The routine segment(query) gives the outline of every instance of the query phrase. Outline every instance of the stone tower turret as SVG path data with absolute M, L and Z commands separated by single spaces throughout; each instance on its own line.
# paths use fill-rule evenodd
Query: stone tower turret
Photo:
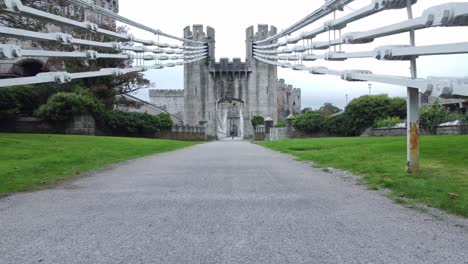
M 266 64 L 258 61 L 253 58 L 253 43 L 256 41 L 262 40 L 277 33 L 277 29 L 273 26 L 269 27 L 268 25 L 259 25 L 256 33 L 254 27 L 250 27 L 246 30 L 247 62 L 252 73 L 249 79 L 249 104 L 251 117 L 254 115 L 260 115 L 264 117 L 269 117 L 273 119 L 275 123 L 278 121 L 278 113 L 277 109 L 278 105 L 278 89 L 277 66 Z
M 204 42 L 208 44 L 208 59 L 201 61 L 184 65 L 184 95 L 185 99 L 184 112 L 184 123 L 197 125 L 204 124 L 207 122 L 208 117 L 206 116 L 208 87 L 211 87 L 209 76 L 209 68 L 210 64 L 214 63 L 215 57 L 215 31 L 212 27 L 207 27 L 205 32 L 203 25 L 193 25 L 193 27 L 188 26 L 184 30 L 184 38 L 196 41 Z M 204 44 L 188 42 L 184 45 L 196 46 L 200 46 Z
M 208 45 L 208 55 L 207 60 L 186 64 L 184 68 L 184 122 L 188 124 L 204 125 L 208 134 L 222 138 L 231 136 L 244 137 L 250 137 L 254 135 L 254 131 L 251 121 L 254 116 L 260 116 L 278 121 L 278 117 L 283 115 L 284 110 L 278 111 L 280 103 L 279 96 L 284 96 L 279 90 L 280 85 L 277 79 L 277 67 L 260 62 L 254 59 L 252 50 L 254 42 L 276 34 L 277 28 L 259 24 L 257 32 L 251 27 L 247 29 L 246 40 L 247 48 L 246 61 L 244 62 L 239 58 L 221 58 L 219 62 L 215 60 L 215 30 L 207 26 L 206 31 L 202 25 L 195 25 L 184 29 L 184 38 L 201 42 L 203 43 L 184 43 L 188 45 Z M 283 108 L 289 107 L 289 112 L 293 112 L 292 106 L 286 105 L 286 100 L 281 100 Z

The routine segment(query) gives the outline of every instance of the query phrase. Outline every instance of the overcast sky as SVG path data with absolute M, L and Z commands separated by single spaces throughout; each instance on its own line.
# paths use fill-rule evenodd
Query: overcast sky
M 298 21 L 322 5 L 324 0 L 298 0 L 290 1 L 254 0 L 220 1 L 220 0 L 177 1 L 120 0 L 120 14 L 144 24 L 181 37 L 184 26 L 195 24 L 209 25 L 216 30 L 216 56 L 218 61 L 220 57 L 239 57 L 245 60 L 245 29 L 251 25 L 264 24 L 275 25 L 280 31 Z M 350 99 L 369 93 L 368 83 L 351 83 L 332 76 L 318 76 L 280 68 L 278 76 L 297 88 L 302 88 L 303 97 L 302 106 L 318 108 L 325 102 L 331 102 L 342 108 L 345 106 L 345 95 L 348 94 Z M 418 77 L 437 76 L 468 76 L 468 56 L 453 55 L 449 56 L 423 57 L 418 59 Z M 410 76 L 409 62 L 381 62 L 374 59 L 356 59 L 352 61 L 338 62 L 318 61 L 306 65 L 324 66 L 334 69 L 361 69 L 370 70 L 375 73 L 391 75 Z M 437 28 L 416 31 L 417 45 L 426 45 L 468 41 L 468 28 Z M 351 24 L 342 33 L 363 31 L 405 20 L 407 16 L 406 9 L 384 12 Z M 183 89 L 183 67 L 148 71 L 145 76 L 155 83 L 157 89 Z M 377 39 L 374 43 L 361 45 L 343 45 L 343 51 L 367 51 L 379 46 L 388 45 L 409 44 L 408 33 Z M 372 94 L 386 93 L 392 96 L 406 96 L 406 88 L 402 87 L 372 83 Z M 451 2 L 467 2 L 459 0 L 419 0 L 414 7 L 414 17 L 420 16 L 426 8 L 436 5 Z M 338 17 L 368 4 L 372 0 L 356 0 L 345 8 L 345 11 L 336 13 Z M 298 33 L 313 29 L 333 17 L 329 16 L 299 31 Z M 139 30 L 131 28 L 131 34 L 153 38 L 155 37 Z M 137 96 L 147 100 L 149 91 L 140 91 Z M 328 40 L 328 33 L 318 36 L 317 41 Z M 165 39 L 161 38 L 161 42 L 178 43 Z

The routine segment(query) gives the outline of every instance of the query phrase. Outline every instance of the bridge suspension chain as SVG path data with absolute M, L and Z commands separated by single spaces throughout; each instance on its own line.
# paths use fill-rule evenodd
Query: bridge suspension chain
M 0 60 L 9 60 L 13 61 L 24 57 L 31 58 L 37 57 L 42 58 L 78 58 L 87 61 L 95 61 L 101 59 L 136 60 L 136 66 L 129 65 L 125 68 L 108 68 L 97 71 L 92 71 L 76 73 L 60 72 L 54 72 L 40 73 L 35 76 L 4 79 L 0 79 L 0 87 L 51 82 L 66 83 L 76 79 L 126 74 L 132 72 L 139 72 L 154 69 L 161 69 L 167 67 L 173 67 L 205 60 L 208 56 L 208 48 L 206 43 L 178 37 L 165 33 L 158 29 L 154 29 L 116 14 L 111 11 L 82 0 L 66 0 L 68 2 L 87 9 L 94 13 L 157 35 L 158 41 L 138 38 L 132 35 L 101 28 L 96 24 L 86 21 L 79 21 L 26 6 L 19 0 L 0 0 L 0 10 L 22 18 L 33 18 L 54 25 L 63 25 L 71 28 L 74 33 L 78 30 L 93 34 L 101 39 L 107 38 L 110 42 L 91 40 L 85 36 L 78 37 L 62 32 L 37 32 L 24 29 L 5 26 L 0 26 L 0 37 L 54 44 L 74 51 L 45 50 L 40 43 L 38 48 L 23 48 L 16 44 L 0 44 Z M 178 45 L 159 42 L 159 36 L 182 42 Z M 59 30 L 55 27 L 50 27 L 54 30 Z M 169 61 L 161 64 L 160 61 Z M 83 51 L 82 47 L 87 47 Z
M 274 41 L 291 34 L 301 29 L 334 12 L 343 8 L 343 6 L 349 4 L 355 0 L 326 0 L 324 5 L 307 16 L 286 29 L 275 35 L 259 41 L 255 42 L 255 44 L 262 44 L 268 42 Z
M 353 32 L 344 34 L 328 41 L 314 42 L 308 45 L 298 45 L 288 48 L 288 45 L 296 44 L 303 40 L 311 41 L 319 35 L 334 30 L 342 30 L 350 23 L 376 14 L 387 10 L 404 8 L 415 4 L 417 0 L 372 0 L 370 4 L 354 11 L 347 15 L 340 18 L 336 18 L 326 22 L 312 31 L 304 32 L 295 37 L 289 37 L 284 41 L 276 41 L 282 37 L 282 34 L 253 43 L 253 57 L 261 62 L 295 70 L 301 70 L 316 74 L 328 74 L 340 76 L 347 81 L 371 81 L 413 87 L 414 81 L 410 78 L 398 76 L 389 76 L 375 75 L 370 71 L 366 70 L 352 71 L 339 71 L 329 70 L 324 67 L 310 67 L 300 64 L 291 64 L 290 62 L 303 62 L 320 60 L 333 61 L 346 61 L 350 59 L 365 58 L 374 58 L 381 61 L 407 61 L 420 56 L 446 55 L 453 54 L 468 54 L 468 42 L 421 46 L 397 45 L 390 45 L 382 46 L 370 51 L 346 52 L 329 49 L 335 46 L 346 44 L 365 44 L 370 43 L 379 38 L 417 30 L 439 27 L 447 27 L 468 26 L 468 3 L 450 3 L 434 6 L 425 10 L 421 16 L 385 26 L 361 32 Z M 450 98 L 468 96 L 468 78 L 432 77 L 426 80 L 418 79 L 417 86 L 421 92 L 434 96 Z M 313 54 L 314 50 L 328 50 L 322 54 Z M 314 13 L 320 13 L 322 7 Z M 297 29 L 288 33 L 294 33 Z

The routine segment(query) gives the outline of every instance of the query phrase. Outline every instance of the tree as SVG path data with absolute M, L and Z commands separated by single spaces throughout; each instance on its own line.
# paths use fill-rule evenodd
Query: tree
M 303 114 L 297 115 L 293 122 L 293 126 L 298 130 L 310 133 L 315 133 L 324 132 L 326 126 L 327 118 L 318 111 L 310 111 Z
M 303 114 L 305 114 L 307 112 L 312 111 L 314 110 L 310 107 L 308 107 L 304 108 L 301 112 Z
M 275 126 L 277 128 L 282 128 L 286 127 L 286 124 L 284 122 L 280 121 L 278 121 Z
M 264 117 L 260 116 L 254 116 L 252 119 L 252 125 L 254 128 L 255 129 L 259 126 L 264 125 L 265 121 Z
M 349 116 L 345 113 L 344 113 L 337 115 L 328 117 L 326 123 L 326 130 L 329 135 L 334 136 L 350 136 L 353 134 L 352 133 Z
M 404 99 L 400 98 L 391 98 L 386 95 L 375 95 L 373 96 L 362 96 L 350 102 L 345 111 L 346 115 L 349 119 L 350 128 L 352 135 L 360 135 L 366 128 L 373 126 L 376 121 L 387 117 L 398 117 L 403 119 L 406 118 L 406 104 Z
M 334 114 L 336 114 L 342 111 L 341 109 L 335 106 L 331 103 L 327 103 L 329 102 L 325 103 L 324 104 L 319 110 L 319 112 L 325 116 L 330 116 Z

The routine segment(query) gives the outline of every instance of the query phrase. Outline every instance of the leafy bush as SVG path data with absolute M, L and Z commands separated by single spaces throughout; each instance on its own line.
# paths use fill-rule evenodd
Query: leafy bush
M 279 121 L 277 122 L 275 127 L 278 128 L 282 128 L 286 127 L 286 124 L 284 123 L 285 122 Z
M 402 123 L 402 120 L 398 117 L 388 117 L 386 118 L 380 119 L 376 121 L 374 127 L 380 128 L 387 127 L 392 127 L 400 123 Z
M 293 126 L 298 130 L 310 133 L 315 133 L 324 132 L 326 127 L 327 118 L 317 111 L 310 111 L 303 114 L 297 115 L 293 122 Z
M 462 123 L 464 126 L 468 126 L 468 113 L 466 114 L 462 114 L 459 119 Z
M 107 111 L 102 117 L 99 122 L 102 129 L 110 132 L 115 135 L 139 135 L 141 136 L 153 134 L 162 130 L 166 130 L 172 128 L 173 122 L 168 114 L 161 114 L 157 116 L 152 115 L 145 113 L 140 113 L 120 111 Z
M 350 123 L 350 132 L 354 135 L 359 135 L 366 129 L 371 126 L 373 126 L 376 120 L 388 117 L 393 117 L 406 118 L 406 100 L 402 98 L 391 98 L 386 95 L 376 95 L 374 96 L 363 96 L 350 102 L 345 111 Z
M 0 119 L 7 119 L 12 117 L 17 113 L 19 112 L 19 106 L 16 101 L 16 99 L 13 93 L 11 92 L 7 92 L 8 88 L 4 88 L 0 89 Z
M 254 116 L 252 119 L 252 125 L 254 128 L 254 129 L 258 127 L 259 126 L 264 125 L 265 120 L 264 117 L 260 116 Z
M 436 134 L 437 128 L 440 124 L 457 120 L 459 116 L 450 112 L 450 111 L 444 108 L 438 104 L 435 104 L 429 107 L 420 109 L 420 124 L 422 128 L 433 134 Z
M 326 123 L 326 130 L 329 135 L 336 136 L 347 136 L 351 135 L 350 122 L 350 118 L 345 114 L 347 113 L 342 114 L 327 118 Z
M 37 108 L 41 105 L 46 103 L 49 97 L 53 94 L 57 92 L 58 88 L 54 85 L 46 84 L 48 85 L 32 85 L 20 86 L 8 87 L 0 89 L 0 119 L 11 118 L 18 114 L 28 115 L 32 115 Z
M 104 108 L 103 104 L 96 99 L 91 93 L 82 90 L 75 92 L 61 92 L 57 93 L 50 97 L 46 104 L 42 105 L 38 110 L 36 114 L 41 117 L 47 119 L 57 121 L 63 121 L 71 119 L 74 115 L 85 114 L 91 114 L 98 118 L 103 112 Z
M 162 113 L 157 116 L 159 118 L 160 122 L 159 128 L 162 130 L 167 130 L 171 129 L 174 125 L 174 123 L 169 114 Z

